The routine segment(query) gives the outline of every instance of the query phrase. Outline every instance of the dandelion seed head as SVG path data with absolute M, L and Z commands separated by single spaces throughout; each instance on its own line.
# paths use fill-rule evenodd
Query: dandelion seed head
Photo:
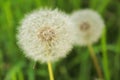
M 76 44 L 80 45 L 84 45 L 84 46 L 89 44 L 93 44 L 93 43 L 97 42 L 100 37 L 102 33 L 102 31 L 105 25 L 104 24 L 103 20 L 100 15 L 96 12 L 92 10 L 88 9 L 84 9 L 86 10 L 82 10 L 74 12 L 71 16 L 71 18 L 74 24 L 75 24 L 74 28 L 78 28 L 76 29 L 77 35 Z
M 35 61 L 39 61 L 43 63 L 47 62 L 48 61 L 54 62 L 60 59 L 65 57 L 72 48 L 72 44 L 74 41 L 74 34 L 72 30 L 73 30 L 73 25 L 71 21 L 68 16 L 64 13 L 56 9 L 55 10 L 47 9 L 42 9 L 34 11 L 33 12 L 25 16 L 25 17 L 22 21 L 20 27 L 18 27 L 18 31 L 17 38 L 18 42 L 17 42 L 20 48 L 24 50 L 25 56 Z

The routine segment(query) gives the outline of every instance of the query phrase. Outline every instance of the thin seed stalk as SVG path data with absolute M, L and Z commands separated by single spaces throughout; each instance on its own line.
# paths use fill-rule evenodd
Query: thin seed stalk
M 51 62 L 48 62 L 48 68 L 50 80 L 54 80 L 54 77 L 52 67 Z
M 89 44 L 88 47 L 90 53 L 91 59 L 92 57 L 93 63 L 95 68 L 99 78 L 102 79 L 103 79 L 103 77 L 100 66 L 99 67 L 99 63 L 96 56 L 93 48 L 91 44 Z

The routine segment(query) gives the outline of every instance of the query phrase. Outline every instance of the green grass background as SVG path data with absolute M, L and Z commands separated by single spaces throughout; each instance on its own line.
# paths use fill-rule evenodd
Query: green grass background
M 16 37 L 15 39 L 16 33 L 16 29 L 19 25 L 19 23 L 26 13 L 28 13 L 35 9 L 41 8 L 43 7 L 56 8 L 56 7 L 63 11 L 64 11 L 69 14 L 74 11 L 77 10 L 81 9 L 90 8 L 95 10 L 101 14 L 104 20 L 106 25 L 101 38 L 98 43 L 97 43 L 93 45 L 101 67 L 104 75 L 105 80 L 120 80 L 120 1 L 118 0 L 0 0 L 0 80 L 49 80 L 48 70 L 47 69 L 47 65 L 45 64 L 40 64 L 38 61 L 34 70 L 33 68 L 34 62 L 26 58 L 25 57 L 23 53 L 18 47 L 16 43 Z M 84 47 L 75 46 L 73 50 L 71 52 L 67 57 L 67 58 L 61 60 L 53 64 L 53 68 L 55 76 L 55 80 L 94 80 L 97 76 L 96 72 L 91 59 L 89 55 L 88 48 Z

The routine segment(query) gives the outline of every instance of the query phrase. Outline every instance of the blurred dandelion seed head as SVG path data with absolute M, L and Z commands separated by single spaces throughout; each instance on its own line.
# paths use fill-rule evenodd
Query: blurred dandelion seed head
M 73 25 L 68 16 L 62 12 L 56 9 L 55 10 L 47 9 L 42 9 L 34 11 L 33 12 L 29 14 L 22 20 L 21 25 L 22 26 L 18 27 L 18 35 L 17 33 L 18 44 L 23 51 L 24 51 L 25 55 L 31 59 L 36 60 L 34 61 L 39 61 L 43 63 L 50 61 L 53 62 L 59 60 L 60 58 L 64 58 L 72 48 L 72 42 L 73 44 L 75 37 L 74 39 L 74 34 L 72 30 L 73 30 Z
M 84 10 L 77 11 L 72 14 L 71 17 L 72 20 L 75 25 L 74 28 L 78 28 L 76 29 L 77 35 L 76 44 L 82 45 L 86 46 L 84 45 L 92 44 L 96 42 L 97 42 L 101 35 L 103 29 L 105 25 L 104 26 L 104 22 L 100 15 L 96 12 L 92 10 L 88 9 L 84 9 Z

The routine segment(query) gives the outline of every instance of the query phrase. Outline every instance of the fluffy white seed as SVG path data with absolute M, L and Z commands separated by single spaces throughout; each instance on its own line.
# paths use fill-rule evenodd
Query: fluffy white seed
M 25 16 L 26 17 L 22 20 L 21 25 L 22 26 L 18 27 L 18 32 L 17 36 L 18 44 L 23 51 L 24 51 L 25 55 L 31 59 L 36 60 L 34 61 L 39 61 L 43 63 L 49 61 L 53 62 L 59 60 L 60 58 L 64 58 L 72 48 L 72 44 L 74 41 L 74 34 L 72 30 L 73 26 L 73 25 L 68 16 L 62 12 L 61 12 L 56 9 L 57 10 L 45 9 L 39 9 L 41 10 L 37 10 Z
M 71 16 L 71 18 L 74 24 L 75 24 L 74 28 L 78 28 L 76 29 L 77 35 L 76 44 L 85 46 L 89 44 L 93 44 L 93 43 L 97 42 L 101 35 L 102 31 L 105 26 L 103 20 L 100 15 L 96 12 L 92 10 L 88 9 L 84 9 L 86 10 L 82 10 L 74 12 Z

